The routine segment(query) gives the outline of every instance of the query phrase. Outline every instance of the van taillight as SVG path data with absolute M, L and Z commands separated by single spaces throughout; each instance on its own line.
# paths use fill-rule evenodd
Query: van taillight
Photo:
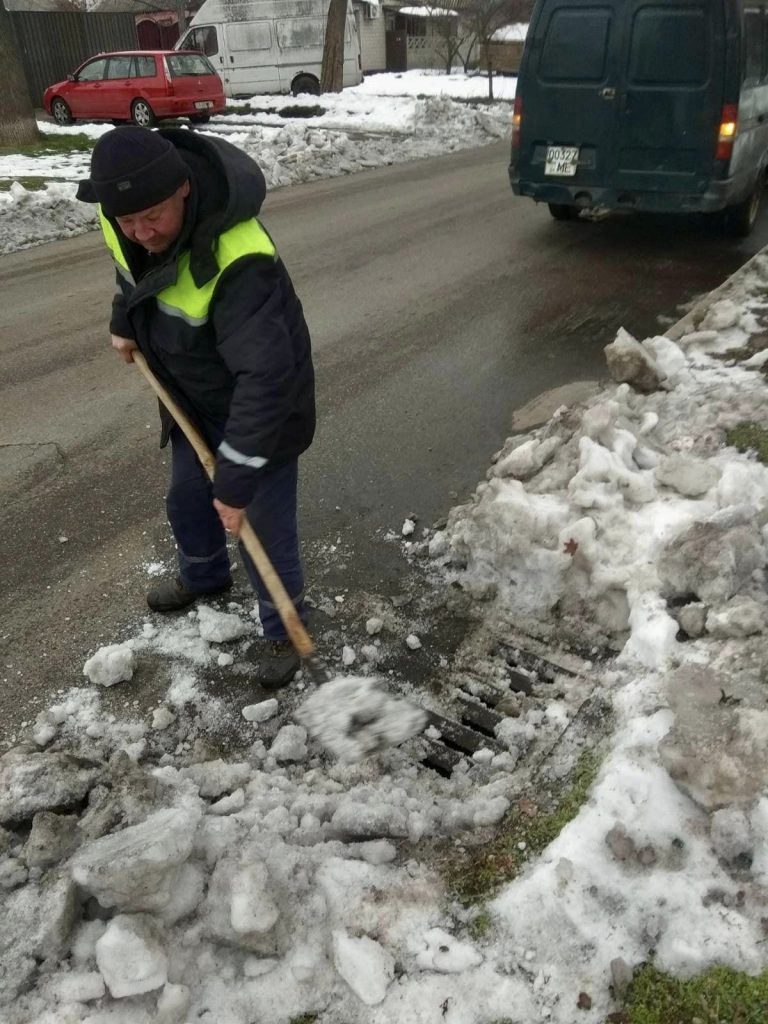
M 516 94 L 514 105 L 512 120 L 512 148 L 515 149 L 519 148 L 520 140 L 520 134 L 522 119 L 522 97 Z
M 734 104 L 725 104 L 722 109 L 716 152 L 716 159 L 724 161 L 730 160 L 738 128 L 738 106 Z

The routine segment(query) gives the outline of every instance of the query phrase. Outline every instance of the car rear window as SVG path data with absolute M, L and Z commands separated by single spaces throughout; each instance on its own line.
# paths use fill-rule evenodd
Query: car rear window
M 575 9 L 556 8 L 553 12 L 548 25 L 543 45 L 538 74 L 542 79 L 555 82 L 599 82 L 605 78 L 612 14 L 611 8 L 594 6 Z
M 706 84 L 710 76 L 711 48 L 708 22 L 704 8 L 665 5 L 644 7 L 636 13 L 632 29 L 629 72 L 631 83 L 639 85 L 671 85 L 694 86 Z
M 157 72 L 156 67 L 156 62 L 154 56 L 142 56 L 136 56 L 134 75 L 137 77 L 155 77 Z
M 167 55 L 166 58 L 170 75 L 174 77 L 216 75 L 216 70 L 204 56 L 197 54 L 179 54 L 177 55 Z
M 128 78 L 131 73 L 133 58 L 130 56 L 116 56 L 109 58 L 106 77 L 108 80 L 123 79 Z

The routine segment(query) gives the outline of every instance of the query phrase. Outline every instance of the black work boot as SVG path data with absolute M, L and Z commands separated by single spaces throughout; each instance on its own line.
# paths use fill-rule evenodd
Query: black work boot
M 147 604 L 152 611 L 164 613 L 182 610 L 201 598 L 215 596 L 226 592 L 231 589 L 232 583 L 231 579 L 220 587 L 213 590 L 202 591 L 189 589 L 178 576 L 175 580 L 163 582 L 147 594 Z
M 294 678 L 300 667 L 300 659 L 290 641 L 286 640 L 265 640 L 258 653 L 258 663 L 255 668 L 254 682 L 268 690 L 277 690 L 289 684 Z

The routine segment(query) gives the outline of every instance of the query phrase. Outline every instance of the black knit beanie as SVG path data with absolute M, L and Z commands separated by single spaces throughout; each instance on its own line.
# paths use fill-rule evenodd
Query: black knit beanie
M 139 126 L 122 126 L 108 132 L 99 139 L 93 150 L 90 167 L 90 178 L 80 182 L 76 197 L 84 202 L 99 203 L 105 215 L 111 217 L 123 216 L 145 210 L 170 197 L 190 175 L 190 169 L 172 143 L 157 132 Z

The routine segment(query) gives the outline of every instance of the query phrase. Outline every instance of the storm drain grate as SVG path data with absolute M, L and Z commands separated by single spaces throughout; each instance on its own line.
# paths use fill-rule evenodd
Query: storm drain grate
M 496 738 L 496 728 L 508 716 L 494 710 L 507 693 L 482 680 L 468 679 L 464 690 L 460 686 L 455 690 L 458 706 L 456 718 L 448 718 L 433 711 L 427 711 L 427 729 L 431 726 L 439 732 L 439 738 L 423 736 L 427 752 L 421 761 L 424 765 L 448 777 L 464 757 L 470 757 L 480 749 L 489 749 L 498 754 L 505 749 Z M 505 662 L 505 671 L 510 691 L 528 696 L 534 695 L 534 688 L 539 684 L 551 685 L 564 676 L 576 679 L 580 674 L 577 668 L 555 663 L 542 656 L 516 645 L 498 642 L 495 651 Z
M 425 737 L 428 752 L 422 763 L 444 775 L 449 776 L 458 763 L 466 756 L 471 756 L 480 749 L 489 749 L 496 753 L 502 752 L 503 748 L 495 738 L 493 729 L 503 718 L 480 705 L 471 706 L 471 701 L 462 701 L 462 720 L 450 719 L 432 711 L 427 711 L 428 727 L 432 727 L 440 733 L 439 739 Z

